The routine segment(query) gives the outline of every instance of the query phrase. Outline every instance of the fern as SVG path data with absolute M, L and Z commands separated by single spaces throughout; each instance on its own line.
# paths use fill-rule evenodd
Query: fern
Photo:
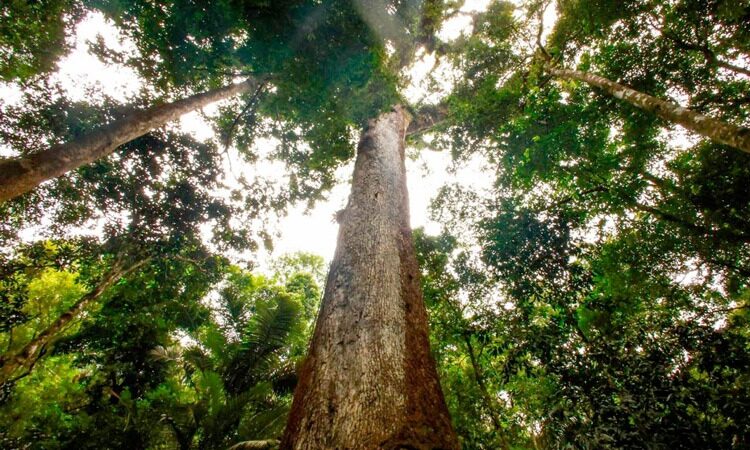
M 278 364 L 278 352 L 287 345 L 291 332 L 298 327 L 301 314 L 301 307 L 298 302 L 287 295 L 276 295 L 275 301 L 260 303 L 256 312 L 249 321 L 243 336 L 241 350 L 231 360 L 226 369 L 224 378 L 228 390 L 233 393 L 238 393 L 251 386 L 263 376 L 267 375 Z
M 299 319 L 301 307 L 290 295 L 277 295 L 275 305 L 267 303 L 261 304 L 253 317 L 249 320 L 243 341 L 243 345 L 249 349 L 253 349 L 259 354 L 272 352 L 284 346 L 287 342 L 287 338 Z

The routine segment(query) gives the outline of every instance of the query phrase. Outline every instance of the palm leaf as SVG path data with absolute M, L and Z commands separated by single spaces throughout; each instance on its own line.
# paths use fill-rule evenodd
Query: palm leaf
M 245 441 L 235 444 L 227 450 L 268 450 L 277 448 L 280 442 L 277 440 L 256 440 L 254 441 Z
M 287 295 L 277 295 L 275 304 L 268 303 L 260 305 L 256 313 L 249 321 L 243 340 L 243 345 L 259 354 L 272 352 L 286 345 L 288 336 L 298 321 L 301 309 L 299 303 Z
M 282 433 L 289 413 L 290 405 L 288 401 L 281 401 L 270 407 L 265 407 L 251 415 L 246 416 L 240 424 L 238 431 L 240 437 L 246 439 L 263 439 L 278 436 Z
M 255 314 L 249 321 L 242 339 L 242 348 L 232 359 L 224 373 L 228 391 L 236 394 L 255 384 L 259 379 L 268 378 L 278 359 L 278 352 L 287 345 L 290 334 L 298 325 L 301 314 L 301 305 L 289 296 L 283 295 L 277 295 L 274 302 L 260 303 Z

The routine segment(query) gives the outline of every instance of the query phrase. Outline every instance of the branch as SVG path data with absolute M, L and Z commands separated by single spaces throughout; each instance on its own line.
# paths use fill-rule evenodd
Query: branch
M 253 116 L 257 106 L 261 92 L 264 90 L 268 83 L 268 80 L 262 80 L 259 84 L 245 106 L 235 118 L 228 131 L 224 144 L 224 153 L 226 153 L 230 145 L 233 133 L 241 118 L 253 107 Z
M 730 312 L 749 308 L 750 306 L 750 305 L 746 304 L 745 304 L 738 306 L 734 307 L 722 308 L 716 308 L 711 310 L 707 310 L 704 314 L 712 314 L 724 312 Z
M 407 129 L 406 134 L 407 137 L 413 137 L 427 132 L 446 121 L 448 114 L 448 109 L 447 105 L 441 104 L 436 105 L 427 105 L 414 112 L 413 119 L 410 123 Z
M 540 50 L 543 57 L 547 62 L 552 62 L 552 57 L 546 49 L 541 40 L 544 28 L 544 13 L 549 4 L 547 2 L 543 2 L 540 6 L 538 13 L 539 17 L 539 25 L 536 37 L 536 42 L 537 46 Z
M 688 42 L 679 37 L 675 32 L 665 29 L 665 27 L 653 23 L 650 19 L 658 20 L 653 11 L 650 11 L 647 19 L 652 27 L 659 31 L 663 37 L 673 42 L 678 48 L 689 51 L 697 51 L 703 54 L 709 64 L 719 67 L 750 77 L 750 70 L 719 59 L 715 52 L 706 44 L 702 45 Z
M 13 379 L 13 374 L 20 370 L 22 373 L 31 371 L 33 367 L 49 346 L 53 345 L 60 335 L 71 322 L 79 316 L 81 312 L 90 304 L 98 300 L 108 289 L 143 265 L 151 261 L 151 256 L 132 263 L 127 269 L 121 266 L 122 259 L 118 258 L 100 282 L 93 289 L 82 296 L 37 336 L 23 346 L 9 355 L 0 356 L 0 384 Z
M 483 371 L 478 361 L 471 341 L 470 332 L 466 331 L 463 336 L 466 345 L 476 382 L 480 389 L 485 405 L 489 412 L 490 417 L 497 431 L 500 440 L 501 448 L 506 450 L 511 448 L 504 433 L 502 423 L 497 413 L 498 407 L 495 400 L 490 394 L 484 379 Z

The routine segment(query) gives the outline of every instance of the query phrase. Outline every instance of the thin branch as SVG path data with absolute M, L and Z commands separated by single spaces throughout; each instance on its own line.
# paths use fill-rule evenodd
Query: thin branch
M 730 312 L 749 308 L 750 306 L 750 305 L 746 304 L 745 304 L 738 306 L 734 307 L 722 308 L 718 308 L 710 310 L 704 311 L 704 315 L 708 314 L 712 314 L 726 312 Z
M 548 2 L 542 2 L 539 9 L 538 13 L 539 19 L 539 26 L 537 31 L 536 40 L 536 45 L 540 50 L 544 59 L 548 62 L 551 62 L 553 58 L 550 54 L 546 49 L 542 42 L 542 36 L 544 29 L 544 14 L 549 4 Z
M 707 44 L 697 44 L 686 41 L 678 36 L 675 32 L 666 29 L 663 24 L 658 24 L 659 19 L 652 10 L 646 15 L 646 19 L 653 28 L 660 32 L 662 36 L 671 41 L 680 49 L 688 51 L 697 51 L 701 53 L 709 64 L 729 70 L 736 73 L 750 77 L 750 69 L 744 68 L 722 60 L 718 56 L 715 51 L 710 48 Z M 657 23 L 652 22 L 652 19 L 657 21 Z
M 511 449 L 503 430 L 502 423 L 497 414 L 497 406 L 486 385 L 484 378 L 483 371 L 477 359 L 477 356 L 471 342 L 471 336 L 469 331 L 464 331 L 463 336 L 474 374 L 475 380 L 480 389 L 485 405 L 489 412 L 490 417 L 497 431 L 497 434 L 500 440 L 501 448 L 506 449 Z
M 251 108 L 253 108 L 253 116 L 255 107 L 257 107 L 259 97 L 262 91 L 264 91 L 269 81 L 265 80 L 260 82 L 253 94 L 239 114 L 235 117 L 228 131 L 224 144 L 224 152 L 226 153 L 231 143 L 231 139 L 235 129 L 242 117 L 246 115 Z
M 444 105 L 428 105 L 415 112 L 414 118 L 410 123 L 405 135 L 410 138 L 426 133 L 444 123 L 447 121 L 448 113 L 448 108 Z

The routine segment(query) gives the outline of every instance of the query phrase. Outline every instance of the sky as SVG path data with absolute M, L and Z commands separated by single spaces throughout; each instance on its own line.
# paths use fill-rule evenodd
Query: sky
M 71 53 L 59 61 L 55 81 L 59 81 L 72 99 L 81 100 L 87 97 L 89 89 L 96 88 L 119 101 L 125 101 L 142 87 L 139 75 L 126 66 L 105 64 L 89 51 L 89 42 L 94 42 L 100 36 L 108 47 L 117 50 L 130 50 L 134 49 L 101 14 L 90 14 L 79 25 L 73 38 L 74 47 Z M 334 253 L 338 226 L 333 219 L 335 213 L 345 206 L 348 196 L 353 165 L 353 161 L 337 171 L 338 184 L 330 192 L 326 201 L 320 202 L 309 212 L 304 205 L 293 205 L 286 216 L 280 219 L 274 228 L 277 234 L 272 252 L 260 251 L 253 255 L 261 270 L 268 269 L 271 260 L 283 254 L 301 251 L 315 253 L 330 261 Z M 423 227 L 430 234 L 440 233 L 441 225 L 430 218 L 429 206 L 440 187 L 447 183 L 457 183 L 478 191 L 489 188 L 493 176 L 481 176 L 485 169 L 482 161 L 476 158 L 450 170 L 453 164 L 449 154 L 433 151 L 428 148 L 418 152 L 406 151 L 409 156 L 406 161 L 412 228 Z M 427 75 L 436 64 L 433 55 L 421 55 L 420 60 L 407 70 L 411 83 L 404 92 L 407 99 L 413 102 L 437 102 L 441 92 L 429 93 L 426 88 Z M 201 140 L 213 138 L 213 130 L 204 117 L 216 114 L 219 104 L 212 104 L 200 111 L 187 114 L 180 119 L 178 127 Z M 471 30 L 471 17 L 467 14 L 460 14 L 448 21 L 438 36 L 448 42 Z M 225 161 L 225 183 L 231 187 L 237 185 L 235 174 L 244 172 L 237 154 L 231 148 L 228 153 L 231 163 Z M 281 177 L 286 173 L 281 163 L 261 162 L 260 167 L 251 170 Z M 7 105 L 20 101 L 20 92 L 9 85 L 0 86 L 0 96 Z M 460 11 L 468 13 L 485 10 L 488 0 L 467 0 Z M 448 92 L 452 77 L 448 67 L 437 67 L 442 79 L 441 90 Z M 260 154 L 270 154 L 274 142 L 266 140 L 258 143 Z M 33 240 L 39 236 L 37 230 L 30 229 L 21 234 L 24 239 Z M 0 154 L 7 154 L 7 149 L 0 149 Z

